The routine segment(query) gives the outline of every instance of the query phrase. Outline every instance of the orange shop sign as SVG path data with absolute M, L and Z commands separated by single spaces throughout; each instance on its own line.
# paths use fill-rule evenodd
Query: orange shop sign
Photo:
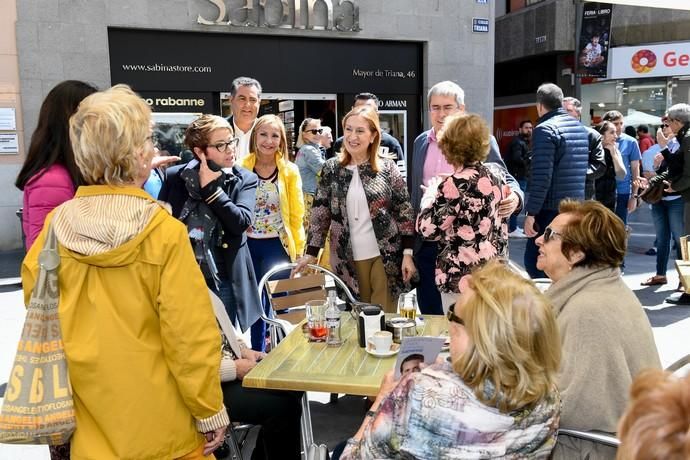
M 636 78 L 670 76 L 690 75 L 690 42 L 675 42 L 675 43 L 655 45 L 643 45 L 628 47 L 611 48 L 609 57 L 610 68 L 608 74 L 610 78 Z

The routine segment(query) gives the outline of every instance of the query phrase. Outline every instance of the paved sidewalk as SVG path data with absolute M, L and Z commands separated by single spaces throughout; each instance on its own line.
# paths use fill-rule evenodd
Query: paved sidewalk
M 690 342 L 686 339 L 690 328 L 690 306 L 678 306 L 664 303 L 664 299 L 675 290 L 678 284 L 678 277 L 673 266 L 674 255 L 670 258 L 668 276 L 669 282 L 666 286 L 644 287 L 639 284 L 655 272 L 656 257 L 643 255 L 652 245 L 655 237 L 649 208 L 645 207 L 630 216 L 631 235 L 624 278 L 629 287 L 636 293 L 650 318 L 662 364 L 666 366 L 690 352 Z M 366 410 L 364 400 L 358 397 L 342 396 L 336 404 L 329 404 L 329 395 L 321 393 L 310 393 L 315 440 L 320 443 L 327 443 L 331 450 L 339 442 L 350 436 L 357 430 Z M 0 385 L 6 382 L 14 356 L 14 351 L 23 322 L 22 294 L 17 286 L 0 286 Z M 42 460 L 50 458 L 46 446 L 18 446 L 0 445 L 0 459 Z M 0 277 L 18 277 L 23 251 L 0 252 Z M 521 265 L 526 240 L 510 239 L 510 258 Z

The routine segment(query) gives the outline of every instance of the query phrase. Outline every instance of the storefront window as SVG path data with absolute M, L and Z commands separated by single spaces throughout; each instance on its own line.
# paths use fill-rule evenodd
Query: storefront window
M 690 103 L 690 77 L 681 77 L 677 79 L 673 79 L 670 83 L 670 97 L 669 106 L 674 104 L 681 103 Z
M 619 110 L 626 118 L 626 124 L 633 125 L 646 124 L 651 126 L 660 125 L 660 118 L 665 112 L 667 108 L 667 79 L 639 79 L 619 80 L 588 85 L 583 85 L 582 89 L 583 111 L 583 122 L 595 125 L 601 122 L 603 115 L 609 110 Z M 685 89 L 686 97 L 689 89 Z

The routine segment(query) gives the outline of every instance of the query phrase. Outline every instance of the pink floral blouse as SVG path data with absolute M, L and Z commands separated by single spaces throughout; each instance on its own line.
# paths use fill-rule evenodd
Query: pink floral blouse
M 481 162 L 474 165 L 468 166 L 448 177 L 439 184 L 434 201 L 420 212 L 417 222 L 417 229 L 426 239 L 438 241 L 438 255 L 436 263 L 435 279 L 440 291 L 448 293 L 458 293 L 461 280 L 477 266 L 496 256 L 505 256 L 507 252 L 507 222 L 498 216 L 498 207 L 502 197 L 502 183 Z

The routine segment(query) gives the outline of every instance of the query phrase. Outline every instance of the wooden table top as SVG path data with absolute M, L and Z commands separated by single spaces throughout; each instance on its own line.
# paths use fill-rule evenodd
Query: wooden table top
M 311 343 L 305 338 L 300 324 L 273 350 L 244 377 L 243 386 L 253 388 L 340 393 L 367 396 L 376 396 L 385 373 L 392 368 L 397 358 L 397 354 L 386 358 L 378 358 L 369 354 L 358 345 L 356 323 L 349 313 L 343 313 L 342 318 L 341 333 L 344 343 L 339 347 L 327 347 L 325 343 Z M 448 325 L 444 316 L 432 315 L 423 315 L 425 326 L 418 325 L 418 335 L 436 336 L 448 335 Z

